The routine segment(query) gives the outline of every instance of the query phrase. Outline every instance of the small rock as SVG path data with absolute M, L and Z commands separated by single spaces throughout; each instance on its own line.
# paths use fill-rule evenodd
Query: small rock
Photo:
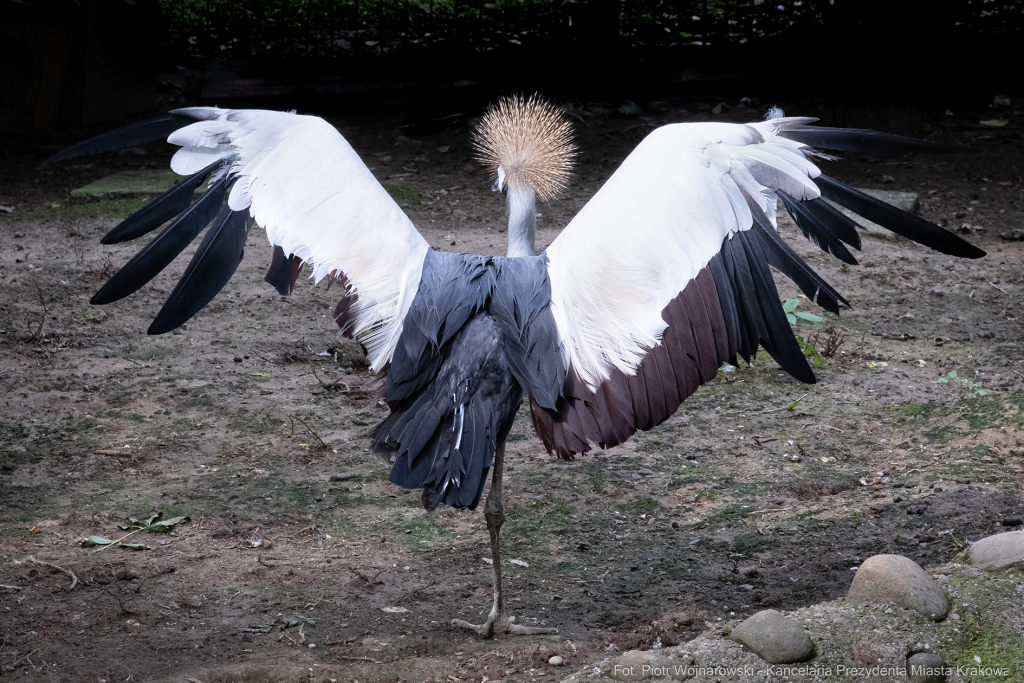
M 607 673 L 613 679 L 630 682 L 650 679 L 673 678 L 681 680 L 677 674 L 675 663 L 671 658 L 648 651 L 631 650 L 611 662 Z
M 755 577 L 760 576 L 761 572 L 760 568 L 754 565 L 749 566 L 739 567 L 737 570 L 741 575 L 749 577 Z
M 1002 239 L 1008 241 L 1024 241 L 1024 229 L 1014 229 L 1002 233 L 998 236 Z
M 815 655 L 814 645 L 801 627 L 795 622 L 788 619 L 775 610 L 764 610 L 751 616 L 734 629 L 730 637 L 735 641 L 743 645 L 769 663 L 776 664 L 793 663 L 803 661 Z
M 990 570 L 1001 570 L 1013 567 L 1024 569 L 1024 530 L 1018 530 L 994 535 L 982 539 L 972 545 L 970 551 L 970 563 L 980 568 Z
M 848 597 L 875 603 L 893 603 L 919 612 L 937 621 L 942 621 L 950 611 L 950 603 L 937 583 L 913 560 L 900 555 L 882 554 L 868 558 L 859 568 L 848 593 Z
M 337 473 L 330 476 L 329 480 L 333 482 L 337 482 L 346 481 L 350 479 L 355 478 L 359 473 L 352 471 L 350 472 Z
M 549 664 L 553 666 L 561 666 L 563 663 L 563 659 L 559 656 L 556 655 L 551 657 L 548 661 Z
M 750 584 L 742 584 L 738 587 L 742 590 L 746 591 L 750 591 L 754 589 L 754 586 Z
M 97 323 L 101 322 L 107 319 L 108 315 L 103 309 L 93 307 L 86 310 L 83 316 L 86 321 Z
M 907 674 L 912 683 L 943 683 L 946 679 L 945 669 L 947 665 L 941 657 L 932 653 L 918 653 L 907 658 Z
M 241 363 L 243 362 L 243 358 L 240 356 L 234 356 L 233 361 L 233 362 L 237 363 Z

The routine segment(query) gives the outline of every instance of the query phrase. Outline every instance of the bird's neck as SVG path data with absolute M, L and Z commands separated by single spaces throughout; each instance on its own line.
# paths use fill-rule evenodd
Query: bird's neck
M 512 257 L 535 257 L 536 211 L 535 193 L 530 188 L 511 186 L 507 193 L 507 207 L 509 216 L 508 233 L 508 247 L 507 256 Z

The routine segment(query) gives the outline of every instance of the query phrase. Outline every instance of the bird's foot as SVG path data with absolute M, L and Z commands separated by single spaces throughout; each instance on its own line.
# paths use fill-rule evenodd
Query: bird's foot
M 463 629 L 473 631 L 484 638 L 493 637 L 496 625 L 499 632 L 515 635 L 535 635 L 558 634 L 557 628 L 524 626 L 515 622 L 515 617 L 502 615 L 492 611 L 487 620 L 483 624 L 475 625 L 460 619 L 452 619 L 452 625 Z

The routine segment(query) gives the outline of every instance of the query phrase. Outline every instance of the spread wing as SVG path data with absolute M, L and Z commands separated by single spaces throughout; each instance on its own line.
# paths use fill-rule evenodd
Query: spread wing
M 93 304 L 109 303 L 135 292 L 152 279 L 192 242 L 207 225 L 211 226 L 184 274 L 148 331 L 156 335 L 175 329 L 201 310 L 225 285 L 239 265 L 246 238 L 253 221 L 264 228 L 276 252 L 267 280 L 284 293 L 289 292 L 303 262 L 310 264 L 316 282 L 326 276 L 342 282 L 347 292 L 336 313 L 339 326 L 365 344 L 372 369 L 379 370 L 390 360 L 402 330 L 402 322 L 417 291 L 428 244 L 338 131 L 321 118 L 278 112 L 201 107 L 176 110 L 168 117 L 125 127 L 82 143 L 47 162 L 114 149 L 167 136 L 168 142 L 180 146 L 171 161 L 171 169 L 187 178 L 121 223 L 102 240 L 109 244 L 139 237 L 171 221 L 93 297 Z M 203 181 L 209 181 L 207 191 L 193 204 L 193 192 Z
M 760 344 L 794 378 L 813 384 L 814 376 L 794 338 L 769 269 L 771 265 L 792 279 L 809 298 L 833 313 L 847 302 L 792 251 L 775 230 L 777 201 L 781 198 L 805 234 L 824 250 L 850 263 L 856 263 L 846 246 L 861 247 L 855 223 L 822 199 L 822 195 L 900 234 L 947 254 L 975 258 L 985 254 L 955 235 L 820 174 L 812 159 L 820 153 L 810 146 L 860 151 L 950 151 L 927 143 L 879 133 L 812 127 L 812 119 L 779 118 L 754 124 L 697 123 L 668 125 L 654 131 L 639 145 L 547 250 L 554 316 L 568 373 L 564 391 L 553 411 L 532 402 L 535 426 L 549 450 L 567 458 L 596 442 L 606 447 L 621 443 L 638 429 L 649 429 L 666 419 L 698 386 L 714 378 L 720 365 L 741 356 L 749 361 Z

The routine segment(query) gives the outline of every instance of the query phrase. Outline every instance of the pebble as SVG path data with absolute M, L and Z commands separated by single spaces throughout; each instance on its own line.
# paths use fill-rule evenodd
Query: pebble
M 870 557 L 862 563 L 858 570 L 848 593 L 848 597 L 874 603 L 893 603 L 919 612 L 937 621 L 945 619 L 950 610 L 950 603 L 939 585 L 913 560 L 900 555 L 882 554 Z
M 785 617 L 775 610 L 765 610 L 755 614 L 744 621 L 735 628 L 730 636 L 732 640 L 738 642 L 766 661 L 772 664 L 784 664 L 804 661 L 814 655 L 814 645 L 799 624 Z
M 947 665 L 941 657 L 932 653 L 918 653 L 907 658 L 907 673 L 909 680 L 913 683 L 943 683 L 946 679 L 945 669 Z
M 556 655 L 551 657 L 548 661 L 549 664 L 555 666 L 561 666 L 563 663 L 563 659 L 559 656 Z
M 1001 533 L 981 539 L 972 545 L 970 551 L 970 561 L 972 565 L 988 570 L 1001 570 L 1015 567 L 1024 569 L 1024 530 Z

